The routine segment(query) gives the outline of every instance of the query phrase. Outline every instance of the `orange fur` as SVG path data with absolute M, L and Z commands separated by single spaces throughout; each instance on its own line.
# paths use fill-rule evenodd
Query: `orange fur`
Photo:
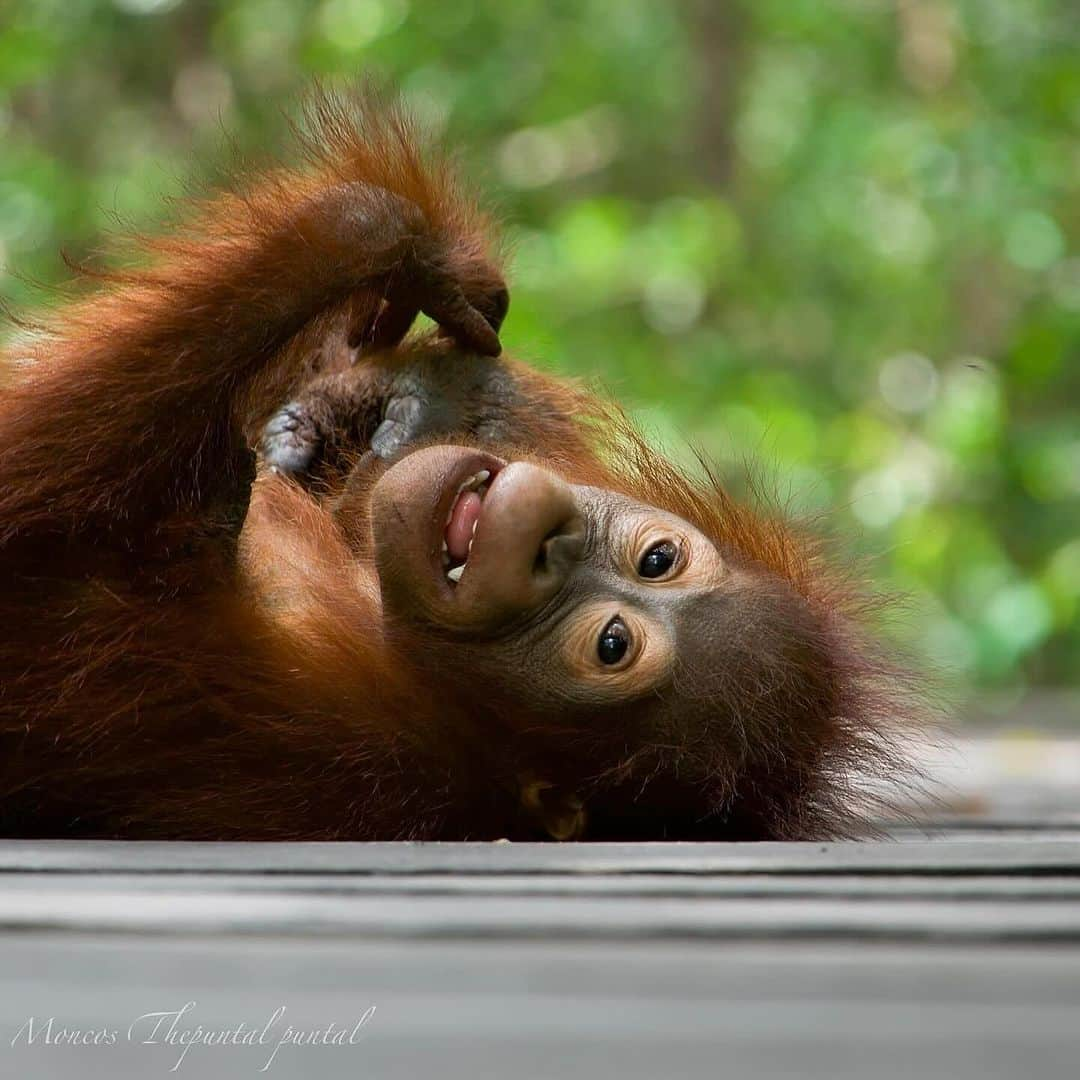
M 445 161 L 421 154 L 409 124 L 397 110 L 369 94 L 352 104 L 317 96 L 299 138 L 300 165 L 275 167 L 194 201 L 166 235 L 138 238 L 126 269 L 82 273 L 91 285 L 8 350 L 0 421 L 0 831 L 23 835 L 295 839 L 529 836 L 536 827 L 523 814 L 515 777 L 577 759 L 596 764 L 574 780 L 589 791 L 643 790 L 661 770 L 711 788 L 715 812 L 705 832 L 734 838 L 823 836 L 850 830 L 854 774 L 896 767 L 891 730 L 902 680 L 861 636 L 858 591 L 838 584 L 812 545 L 783 522 L 736 504 L 718 483 L 692 484 L 646 445 L 614 410 L 570 385 L 519 369 L 535 408 L 524 409 L 513 451 L 537 458 L 574 481 L 615 488 L 687 518 L 760 573 L 762 590 L 791 590 L 780 608 L 812 644 L 800 659 L 749 657 L 702 706 L 740 733 L 715 745 L 697 722 L 678 723 L 646 747 L 626 748 L 617 731 L 566 731 L 555 718 L 534 718 L 520 738 L 497 738 L 512 727 L 506 714 L 411 679 L 399 629 L 384 624 L 371 569 L 320 502 L 281 477 L 261 477 L 247 502 L 252 440 L 263 419 L 314 370 L 348 363 L 342 355 L 379 339 L 388 296 L 405 287 L 409 254 L 420 244 L 476 304 L 500 277 L 491 224 L 462 193 Z

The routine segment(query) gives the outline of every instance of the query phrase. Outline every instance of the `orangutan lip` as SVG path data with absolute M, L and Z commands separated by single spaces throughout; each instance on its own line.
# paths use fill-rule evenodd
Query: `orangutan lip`
M 454 500 L 447 514 L 442 546 L 442 559 L 446 577 L 455 584 L 460 580 L 471 551 L 491 473 L 487 468 L 465 478 L 458 486 Z
M 470 472 L 460 476 L 446 486 L 443 503 L 446 507 L 445 514 L 440 520 L 440 533 L 441 549 L 439 566 L 445 585 L 452 589 L 458 584 L 466 567 L 481 514 L 483 500 L 494 480 L 506 463 L 483 453 L 469 463 Z

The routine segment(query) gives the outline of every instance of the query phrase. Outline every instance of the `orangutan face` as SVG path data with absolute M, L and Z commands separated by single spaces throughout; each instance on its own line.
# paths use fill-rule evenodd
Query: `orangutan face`
M 612 491 L 569 484 L 548 469 L 520 461 L 510 463 L 483 451 L 437 445 L 409 454 L 391 467 L 374 486 L 371 511 L 377 568 L 385 613 L 430 634 L 430 642 L 453 642 L 462 647 L 461 660 L 481 668 L 473 674 L 516 689 L 524 699 L 603 704 L 642 698 L 669 681 L 681 654 L 717 632 L 713 599 L 736 588 L 738 575 L 728 569 L 712 543 L 686 521 Z M 415 649 L 425 649 L 424 636 L 410 635 Z

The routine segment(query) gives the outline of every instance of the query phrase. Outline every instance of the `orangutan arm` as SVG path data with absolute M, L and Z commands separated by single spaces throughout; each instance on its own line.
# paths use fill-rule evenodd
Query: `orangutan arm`
M 314 131 L 305 145 L 316 166 L 311 172 L 274 173 L 208 200 L 170 236 L 144 243 L 152 261 L 146 270 L 105 274 L 99 290 L 65 309 L 12 360 L 25 361 L 0 405 L 0 540 L 43 533 L 106 533 L 128 546 L 139 543 L 161 520 L 178 514 L 195 517 L 246 464 L 235 407 L 272 368 L 295 360 L 288 343 L 319 313 L 351 300 L 355 344 L 373 348 L 396 345 L 420 310 L 477 353 L 495 354 L 506 293 L 497 265 L 486 252 L 484 223 L 457 193 L 445 169 L 423 169 L 406 123 L 392 111 L 348 111 L 323 100 L 313 112 Z

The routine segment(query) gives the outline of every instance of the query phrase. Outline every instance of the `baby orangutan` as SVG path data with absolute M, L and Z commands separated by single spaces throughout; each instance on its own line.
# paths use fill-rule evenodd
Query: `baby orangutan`
M 813 543 L 777 517 L 736 503 L 715 480 L 691 481 L 650 448 L 610 404 L 501 355 L 498 334 L 509 303 L 491 227 L 440 161 L 422 153 L 399 111 L 369 98 L 348 105 L 321 97 L 309 112 L 301 166 L 244 177 L 191 208 L 166 236 L 142 241 L 143 269 L 93 272 L 94 285 L 8 348 L 0 413 L 0 741 L 0 824 L 5 835 L 239 839 L 805 839 L 849 834 L 859 825 L 858 781 L 899 771 L 891 733 L 904 714 L 905 688 L 860 627 L 863 600 L 821 560 Z M 407 336 L 421 311 L 437 328 Z

